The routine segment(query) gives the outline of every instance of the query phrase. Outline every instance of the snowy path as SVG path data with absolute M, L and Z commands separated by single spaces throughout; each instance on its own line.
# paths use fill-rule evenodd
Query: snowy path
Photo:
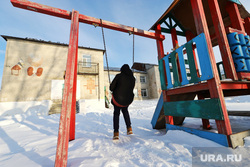
M 122 114 L 120 118 L 120 141 L 112 141 L 113 130 L 112 125 L 112 109 L 105 109 L 102 105 L 95 101 L 90 101 L 86 103 L 86 113 L 77 114 L 76 121 L 76 140 L 69 142 L 68 166 L 76 167 L 83 166 L 102 166 L 107 167 L 150 166 L 154 167 L 169 166 L 191 166 L 192 162 L 192 147 L 223 147 L 213 142 L 182 131 L 169 131 L 166 136 L 165 130 L 160 131 L 152 129 L 150 122 L 157 102 L 157 100 L 149 100 L 145 101 L 135 101 L 129 109 L 131 118 L 134 135 L 127 136 L 125 125 Z M 0 166 L 4 167 L 23 166 L 27 167 L 42 166 L 54 166 L 59 120 L 59 115 L 42 116 L 30 115 L 15 115 L 17 116 L 0 117 Z M 247 137 L 246 146 L 250 148 L 250 138 Z M 250 118 L 245 118 L 248 123 L 250 122 Z

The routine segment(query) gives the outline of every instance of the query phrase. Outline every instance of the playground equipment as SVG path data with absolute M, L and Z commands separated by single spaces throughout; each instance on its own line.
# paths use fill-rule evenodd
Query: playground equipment
M 240 14 L 238 6 L 239 0 L 175 0 L 172 4 L 159 20 L 151 28 L 155 33 L 95 18 L 80 14 L 77 10 L 71 12 L 64 10 L 43 5 L 25 0 L 11 0 L 13 6 L 66 19 L 71 20 L 71 25 L 70 38 L 66 71 L 65 84 L 58 136 L 58 140 L 55 166 L 67 166 L 68 141 L 75 139 L 75 119 L 77 54 L 78 40 L 79 22 L 95 25 L 114 30 L 128 33 L 133 31 L 133 35 L 138 35 L 156 40 L 158 52 L 159 68 L 161 76 L 162 94 L 152 121 L 153 127 L 158 128 L 165 126 L 167 130 L 179 129 L 205 137 L 226 146 L 237 146 L 236 140 L 241 139 L 245 136 L 250 134 L 250 130 L 240 134 L 240 135 L 232 133 L 231 127 L 225 103 L 224 96 L 248 95 L 250 91 L 250 81 L 241 81 L 244 79 L 250 80 L 250 73 L 243 71 L 236 71 L 232 55 L 226 34 L 236 32 L 239 34 L 250 34 L 250 16 L 241 5 L 242 17 Z M 210 129 L 209 119 L 215 119 L 218 131 L 218 133 L 213 133 L 177 126 L 183 123 L 185 117 L 192 117 L 201 118 L 204 129 Z M 233 81 L 220 81 L 212 46 L 219 45 L 226 77 Z M 163 43 L 165 36 L 161 32 L 170 33 L 172 34 L 173 47 L 177 50 L 167 55 L 164 54 Z M 178 42 L 177 35 L 186 36 L 188 43 L 178 48 Z M 187 61 L 190 71 L 187 72 L 186 63 Z M 200 100 L 193 100 L 197 94 Z M 169 70 L 173 70 L 173 79 L 172 76 Z M 164 22 L 167 28 L 161 26 Z M 243 24 L 242 19 L 243 15 L 245 24 Z M 181 30 L 176 30 L 177 26 Z M 164 106 L 164 111 L 161 107 Z
M 232 96 L 249 95 L 250 91 L 250 59 L 249 52 L 250 16 L 238 0 L 175 0 L 157 22 L 153 25 L 151 29 L 156 31 L 156 33 L 171 33 L 174 51 L 167 55 L 164 55 L 162 40 L 157 42 L 158 54 L 162 93 L 156 108 L 152 121 L 151 121 L 153 128 L 158 129 L 165 128 L 168 130 L 182 130 L 214 141 L 225 146 L 235 147 L 243 144 L 243 138 L 250 135 L 250 129 L 240 132 L 233 132 L 230 123 L 224 97 Z M 204 130 L 190 128 L 176 125 L 181 125 L 186 117 L 201 118 Z M 216 64 L 213 47 L 218 45 L 221 53 L 222 61 Z M 218 133 L 212 133 L 206 130 L 211 129 L 209 119 L 215 120 Z M 178 42 L 177 35 L 186 37 L 187 43 L 179 47 Z M 222 77 L 221 69 L 216 68 L 222 65 L 224 69 L 226 80 L 220 80 Z M 186 73 L 190 71 L 190 78 Z M 197 95 L 198 100 L 194 100 Z M 188 65 L 184 64 L 187 60 Z
M 91 17 L 85 15 L 79 14 L 79 12 L 74 10 L 71 12 L 57 8 L 52 7 L 32 2 L 25 0 L 10 0 L 13 6 L 36 12 L 71 20 L 71 25 L 69 46 L 65 80 L 63 96 L 62 107 L 59 127 L 57 148 L 55 166 L 62 167 L 67 165 L 68 144 L 69 140 L 75 140 L 75 121 L 76 87 L 77 65 L 78 34 L 79 30 L 79 22 L 85 23 L 87 24 L 96 25 L 101 27 L 123 32 L 135 35 L 137 35 L 161 41 L 165 39 L 163 35 L 123 25 Z M 133 46 L 134 44 L 134 36 L 133 38 Z M 134 52 L 134 46 L 132 51 Z M 133 54 L 133 60 L 134 58 L 134 53 Z

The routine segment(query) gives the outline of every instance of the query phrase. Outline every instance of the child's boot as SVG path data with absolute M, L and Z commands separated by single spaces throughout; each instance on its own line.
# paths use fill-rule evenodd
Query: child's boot
M 113 140 L 118 140 L 119 138 L 119 132 L 114 132 Z
M 127 135 L 133 134 L 132 129 L 132 127 L 128 127 L 130 128 L 127 128 Z

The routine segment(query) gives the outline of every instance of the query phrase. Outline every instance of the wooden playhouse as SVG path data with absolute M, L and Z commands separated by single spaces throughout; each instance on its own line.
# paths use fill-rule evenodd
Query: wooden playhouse
M 234 96 L 249 95 L 250 91 L 250 57 L 249 53 L 250 45 L 249 39 L 250 31 L 250 15 L 238 0 L 175 0 L 166 11 L 151 28 L 159 34 L 167 33 L 171 34 L 173 47 L 173 51 L 165 56 L 163 41 L 157 40 L 159 67 L 162 91 L 162 95 L 157 106 L 151 123 L 154 129 L 166 128 L 168 130 L 182 130 L 214 141 L 222 145 L 232 147 L 236 147 L 243 144 L 243 138 L 250 135 L 250 128 L 240 132 L 233 132 L 225 102 L 225 97 Z M 186 117 L 201 118 L 204 130 L 198 130 L 181 126 Z M 220 54 L 222 62 L 216 62 L 213 47 L 219 46 Z M 215 120 L 218 133 L 209 132 L 210 126 L 209 120 Z M 181 36 L 186 38 L 187 44 L 179 45 L 177 36 Z

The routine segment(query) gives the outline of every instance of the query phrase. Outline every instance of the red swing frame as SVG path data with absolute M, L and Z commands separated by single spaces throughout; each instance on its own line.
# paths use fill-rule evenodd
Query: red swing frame
M 68 56 L 66 69 L 65 84 L 63 95 L 62 107 L 59 127 L 57 147 L 55 165 L 57 167 L 62 167 L 67 165 L 68 142 L 75 139 L 75 117 L 76 95 L 76 91 L 77 69 L 77 56 L 78 44 L 79 22 L 88 24 L 97 25 L 106 28 L 127 33 L 132 31 L 136 35 L 158 40 L 156 41 L 163 41 L 165 38 L 165 36 L 159 33 L 155 33 L 123 25 L 80 14 L 78 11 L 73 10 L 72 12 L 65 10 L 60 9 L 25 0 L 10 0 L 13 6 L 24 9 L 53 16 L 71 20 L 70 40 L 69 41 Z

